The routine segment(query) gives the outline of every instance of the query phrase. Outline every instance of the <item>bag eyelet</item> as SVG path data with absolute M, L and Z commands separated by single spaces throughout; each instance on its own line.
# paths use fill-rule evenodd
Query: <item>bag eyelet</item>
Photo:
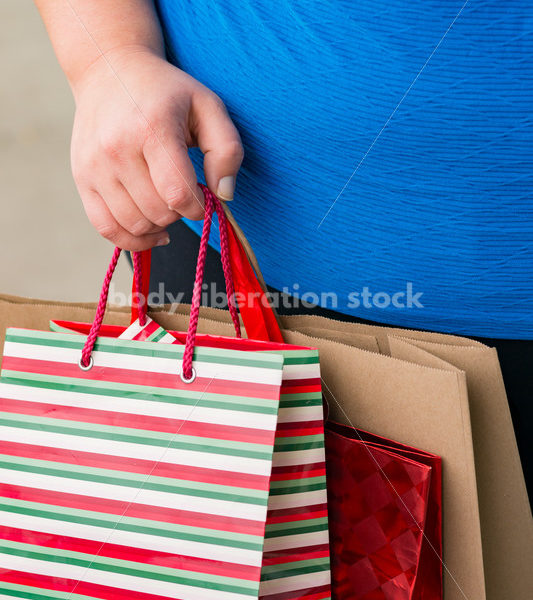
M 196 375 L 196 371 L 193 366 L 191 370 L 191 377 L 189 378 L 188 379 L 184 377 L 183 372 L 182 370 L 180 373 L 180 377 L 182 381 L 183 382 L 187 384 L 191 383 L 195 380 L 197 373 Z
M 88 371 L 93 367 L 94 363 L 93 357 L 91 356 L 90 356 L 88 365 L 83 365 L 82 361 L 83 359 L 83 357 L 81 357 L 78 363 L 79 368 L 84 371 Z

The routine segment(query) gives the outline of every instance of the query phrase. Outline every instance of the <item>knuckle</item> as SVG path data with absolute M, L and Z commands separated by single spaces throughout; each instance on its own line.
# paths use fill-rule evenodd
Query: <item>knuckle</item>
M 174 185 L 166 188 L 164 195 L 164 199 L 168 206 L 173 209 L 178 211 L 189 203 L 190 193 L 188 189 L 182 186 Z
M 176 212 L 172 211 L 168 211 L 167 214 L 154 216 L 153 220 L 154 224 L 161 228 L 165 228 L 177 220 L 179 216 Z
M 152 231 L 153 227 L 151 223 L 145 219 L 141 219 L 134 222 L 128 227 L 128 231 L 133 235 L 137 237 L 137 236 L 141 236 L 149 233 Z
M 103 237 L 108 240 L 112 242 L 117 242 L 119 238 L 120 234 L 120 230 L 117 224 L 111 223 L 101 223 L 95 226 L 98 233 Z
M 222 148 L 222 153 L 227 157 L 240 163 L 244 157 L 244 151 L 241 143 L 235 139 L 224 144 Z
M 224 103 L 222 99 L 216 94 L 215 93 L 211 93 L 209 97 L 209 99 L 214 109 L 217 110 L 221 111 L 226 112 L 226 108 Z
M 108 157 L 112 159 L 117 159 L 123 156 L 125 149 L 125 145 L 124 141 L 120 136 L 112 133 L 102 136 L 100 143 L 101 148 L 104 154 Z

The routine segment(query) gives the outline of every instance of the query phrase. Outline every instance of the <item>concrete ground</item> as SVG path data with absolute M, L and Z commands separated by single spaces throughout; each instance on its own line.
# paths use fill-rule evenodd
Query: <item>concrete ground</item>
M 0 292 L 37 298 L 84 301 L 96 301 L 113 247 L 95 233 L 86 217 L 70 173 L 69 156 L 70 134 L 74 108 L 69 88 L 57 63 L 37 10 L 31 0 L 1 0 L 0 6 Z M 115 280 L 116 289 L 126 291 L 130 285 L 130 274 L 126 259 L 122 257 Z

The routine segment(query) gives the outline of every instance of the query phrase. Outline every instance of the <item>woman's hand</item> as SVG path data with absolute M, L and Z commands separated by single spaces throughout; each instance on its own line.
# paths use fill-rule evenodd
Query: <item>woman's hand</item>
M 128 46 L 111 50 L 96 60 L 71 84 L 77 102 L 71 153 L 73 174 L 89 219 L 100 234 L 121 248 L 137 251 L 168 243 L 167 226 L 182 217 L 201 219 L 203 215 L 203 199 L 187 149 L 198 145 L 204 153 L 204 170 L 208 187 L 223 199 L 232 199 L 236 175 L 241 164 L 243 153 L 240 137 L 218 96 L 194 79 L 169 63 L 157 53 L 145 47 Z

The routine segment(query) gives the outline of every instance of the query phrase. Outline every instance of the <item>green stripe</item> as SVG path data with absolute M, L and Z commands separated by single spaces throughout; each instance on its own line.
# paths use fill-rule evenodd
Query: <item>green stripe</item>
M 273 538 L 288 535 L 296 535 L 300 533 L 307 533 L 327 530 L 328 526 L 328 521 L 327 517 L 319 517 L 321 518 L 307 519 L 299 521 L 266 524 L 266 537 Z
M 167 335 L 167 333 L 164 329 L 160 328 L 153 332 L 147 339 L 147 341 L 156 342 L 157 342 L 163 338 Z
M 321 476 L 309 477 L 297 478 L 286 480 L 275 481 L 271 481 L 270 486 L 270 490 L 277 489 L 283 489 L 291 487 L 296 487 L 300 486 L 313 485 L 317 483 L 325 482 L 325 475 L 319 475 Z
M 280 408 L 306 407 L 307 406 L 322 406 L 323 402 L 321 394 L 280 394 Z M 306 396 L 303 398 L 299 398 L 299 396 Z
M 118 426 L 71 420 L 12 413 L 0 411 L 0 423 L 9 422 L 26 423 L 30 425 L 39 425 L 40 429 L 44 430 L 48 427 L 59 427 L 65 430 L 83 431 L 99 433 L 103 436 L 111 436 L 118 441 L 126 438 L 130 441 L 139 439 L 141 443 L 148 443 L 159 446 L 158 441 L 167 443 L 177 439 L 188 449 L 194 450 L 197 446 L 221 449 L 221 452 L 233 450 L 236 456 L 246 455 L 264 457 L 270 457 L 272 444 L 235 441 L 231 441 L 205 436 L 180 434 L 179 431 L 172 433 Z M 312 441 L 309 436 L 305 436 L 305 441 Z M 279 438 L 283 439 L 300 439 L 298 438 Z
M 3 369 L 1 381 L 7 384 L 20 385 L 37 388 L 122 398 L 126 403 L 128 399 L 169 403 L 178 405 L 227 410 L 274 415 L 279 412 L 276 400 L 217 394 L 169 389 L 148 386 L 107 382 L 104 386 L 100 381 L 83 380 L 75 378 L 25 373 Z
M 328 558 L 320 558 L 318 559 L 313 559 L 283 564 L 284 565 L 274 565 L 267 567 L 263 567 L 261 575 L 261 581 L 266 581 L 307 574 L 328 571 L 330 570 L 330 562 Z
M 319 364 L 319 355 L 317 349 L 312 349 L 308 350 L 297 350 L 265 351 L 266 352 L 281 354 L 284 358 L 284 365 Z
M 124 517 L 91 511 L 74 510 L 61 507 L 60 513 L 55 511 L 43 504 L 4 498 L 0 504 L 0 510 L 7 512 L 96 527 L 107 529 L 131 532 L 172 539 L 183 540 L 220 546 L 237 548 L 261 552 L 263 547 L 263 541 L 260 537 L 213 530 L 190 527 L 129 517 Z M 250 541 L 243 539 L 229 539 L 234 536 L 241 538 L 248 537 Z
M 314 434 L 310 435 L 294 436 L 280 437 L 276 438 L 275 444 L 277 449 L 280 449 L 284 446 L 290 446 L 296 443 L 309 444 L 319 441 L 323 440 L 323 434 Z
M 129 576 L 162 581 L 175 584 L 240 594 L 257 597 L 258 583 L 221 576 L 205 574 L 198 574 L 177 569 L 161 567 L 103 557 L 48 548 L 44 549 L 26 544 L 20 544 L 10 543 L 3 540 L 0 543 L 0 553 L 49 562 L 82 567 Z
M 275 538 L 288 536 L 295 535 L 301 535 L 310 533 L 314 533 L 328 530 L 328 526 L 327 522 L 320 526 L 310 526 L 294 528 L 288 528 L 282 531 L 278 531 L 274 532 L 269 531 L 265 533 L 265 539 Z
M 124 475 L 116 476 L 107 476 L 80 472 L 82 468 L 68 469 L 70 465 L 64 470 L 58 468 L 42 467 L 37 464 L 18 464 L 13 461 L 0 461 L 0 468 L 15 471 L 33 473 L 72 480 L 77 480 L 110 485 L 115 485 L 137 489 L 141 488 L 147 490 L 169 493 L 216 500 L 240 503 L 259 506 L 267 506 L 268 494 L 264 491 L 261 497 L 246 496 L 238 493 L 225 493 L 207 489 L 203 490 L 190 487 L 175 485 L 161 485 L 148 480 L 141 482 L 132 478 L 128 479 Z
M 195 350 L 194 359 L 200 362 L 262 368 L 281 370 L 283 363 L 283 356 L 278 353 L 263 353 L 241 350 L 235 350 L 200 347 L 196 346 Z M 184 346 L 175 344 L 159 344 L 154 347 L 154 342 L 98 337 L 94 349 L 95 351 L 161 358 L 168 358 L 178 360 L 183 356 Z M 6 341 L 34 345 L 74 349 L 82 349 L 86 340 L 86 335 L 47 332 L 10 328 L 6 331 Z
M 255 504 L 254 498 L 263 498 L 269 491 L 198 481 L 183 480 L 178 478 L 158 476 L 151 474 L 136 473 L 100 467 L 94 467 L 65 463 L 57 461 L 0 454 L 0 465 L 8 469 L 16 469 L 16 464 L 29 467 L 45 474 L 52 474 L 62 477 L 69 477 L 75 473 L 81 476 L 71 478 L 104 483 L 109 483 L 113 485 L 127 485 L 171 493 L 175 490 L 197 490 L 204 492 L 218 493 L 217 497 L 230 499 L 230 502 L 236 496 L 249 499 L 251 503 Z
M 276 482 L 271 482 L 270 489 L 270 494 L 271 496 L 295 494 L 326 489 L 326 480 L 325 476 L 318 476 L 320 477 L 307 478 Z
M 78 427 L 79 423 L 64 421 L 64 425 L 49 424 L 48 421 L 57 421 L 59 420 L 42 418 L 33 422 L 24 418 L 22 414 L 19 419 L 12 419 L 0 418 L 0 425 L 16 428 L 49 432 L 88 438 L 101 439 L 172 449 L 184 450 L 211 454 L 270 461 L 272 457 L 272 447 L 262 452 L 244 448 L 224 447 L 218 441 L 205 438 L 195 438 L 204 439 L 210 443 L 201 443 L 185 440 L 186 436 L 171 434 L 166 434 L 168 437 L 162 439 L 158 436 L 146 437 L 136 434 L 134 430 L 127 434 L 120 433 L 120 427 L 114 430 L 95 429 L 91 427 Z
M 318 435 L 316 436 L 302 436 L 305 437 L 314 437 L 318 438 L 307 442 L 295 442 L 296 438 L 292 437 L 287 439 L 288 441 L 279 442 L 284 438 L 276 438 L 275 444 L 274 448 L 275 452 L 279 452 L 300 451 L 320 448 L 324 448 L 324 439 L 323 435 Z
M 289 495 L 308 492 L 317 491 L 326 489 L 326 484 L 325 480 L 321 483 L 290 487 L 279 490 L 271 490 L 270 493 L 271 496 Z

